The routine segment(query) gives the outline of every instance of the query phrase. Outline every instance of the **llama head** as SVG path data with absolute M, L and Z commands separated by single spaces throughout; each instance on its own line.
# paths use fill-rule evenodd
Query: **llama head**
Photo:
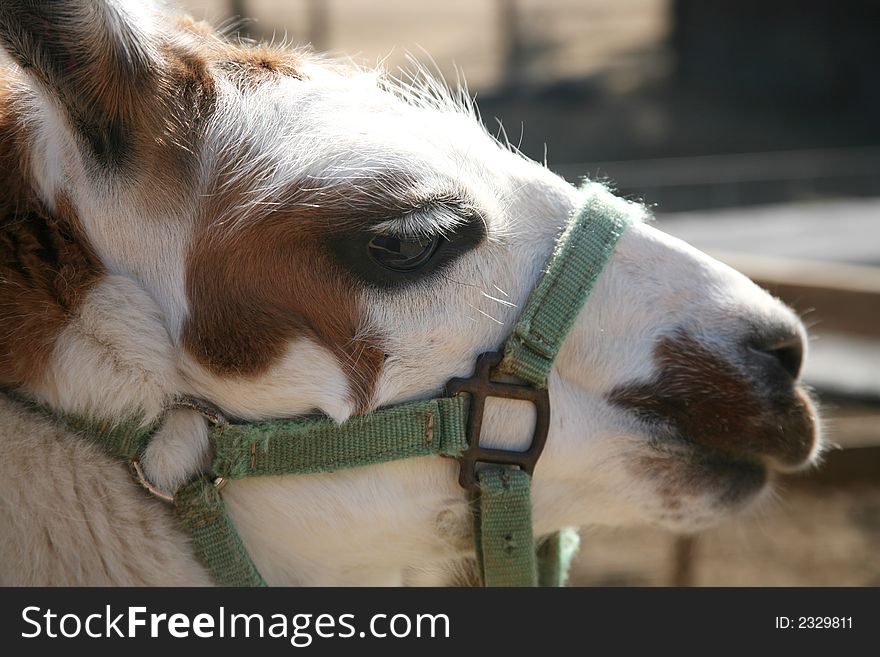
M 206 398 L 239 418 L 266 418 L 320 411 L 339 421 L 384 405 L 436 395 L 450 377 L 470 374 L 476 355 L 501 345 L 561 233 L 586 194 L 488 136 L 467 100 L 424 78 L 404 86 L 381 74 L 300 52 L 232 43 L 200 24 L 164 16 L 139 3 L 76 1 L 63 4 L 6 1 L 0 11 L 0 38 L 19 69 L 6 83 L 6 102 L 17 122 L 22 176 L 48 213 L 64 219 L 93 256 L 95 275 L 82 290 L 82 304 L 61 319 L 41 371 L 10 381 L 70 410 L 156 414 L 177 393 Z M 803 327 L 792 312 L 734 271 L 640 221 L 626 232 L 560 353 L 549 383 L 553 414 L 549 441 L 534 478 L 535 517 L 539 532 L 573 524 L 647 522 L 694 529 L 759 497 L 772 473 L 814 460 L 818 444 L 815 411 L 798 382 L 805 341 Z M 233 511 L 255 503 L 288 515 L 310 495 L 327 509 L 359 504 L 377 527 L 428 540 L 444 526 L 466 527 L 466 495 L 455 484 L 454 463 L 420 459 L 349 473 L 287 483 L 247 482 L 229 487 Z M 154 457 L 153 478 L 171 483 L 186 475 L 204 446 L 199 421 L 175 421 L 156 444 L 174 457 Z M 488 445 L 516 449 L 528 438 L 532 409 L 513 401 L 491 400 L 483 439 Z

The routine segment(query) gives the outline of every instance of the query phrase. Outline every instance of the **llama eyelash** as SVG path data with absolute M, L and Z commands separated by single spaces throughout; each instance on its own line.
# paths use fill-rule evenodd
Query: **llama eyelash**
M 416 210 L 404 214 L 398 217 L 376 223 L 369 228 L 369 232 L 379 235 L 394 235 L 406 238 L 422 238 L 431 239 L 435 237 L 443 237 L 448 239 L 458 228 L 480 216 L 477 210 L 470 204 L 464 201 L 428 201 Z

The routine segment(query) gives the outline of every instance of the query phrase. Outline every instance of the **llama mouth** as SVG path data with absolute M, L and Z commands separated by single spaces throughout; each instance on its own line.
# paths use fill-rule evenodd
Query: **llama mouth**
M 661 497 L 664 508 L 676 510 L 699 498 L 719 511 L 732 512 L 745 508 L 767 490 L 777 474 L 800 470 L 814 462 L 822 444 L 816 407 L 807 390 L 797 384 L 789 393 L 762 397 L 761 404 L 750 409 L 727 405 L 711 405 L 686 396 L 684 401 L 671 399 L 658 406 L 643 404 L 626 404 L 643 425 L 648 451 L 640 455 L 636 464 L 636 471 L 650 480 Z
M 652 379 L 627 383 L 612 390 L 608 397 L 612 404 L 626 410 L 650 427 L 649 435 L 657 435 L 671 444 L 674 438 L 686 442 L 700 455 L 724 454 L 727 461 L 752 463 L 757 461 L 774 470 L 792 471 L 811 463 L 820 444 L 816 406 L 807 389 L 798 381 L 786 374 L 785 380 L 756 374 L 728 362 L 685 333 L 660 340 L 655 350 L 658 372 Z
M 776 470 L 769 461 L 756 457 L 747 457 L 697 443 L 682 434 L 665 428 L 649 440 L 651 452 L 638 458 L 639 468 L 655 482 L 661 495 L 668 500 L 698 497 L 710 494 L 718 507 L 731 508 L 744 506 L 759 495 L 770 483 Z
M 695 473 L 696 478 L 704 480 L 708 488 L 716 493 L 716 505 L 724 507 L 734 507 L 742 505 L 752 500 L 768 486 L 772 477 L 772 470 L 762 463 L 735 458 L 719 453 L 706 457 L 702 457 L 690 465 L 690 470 Z

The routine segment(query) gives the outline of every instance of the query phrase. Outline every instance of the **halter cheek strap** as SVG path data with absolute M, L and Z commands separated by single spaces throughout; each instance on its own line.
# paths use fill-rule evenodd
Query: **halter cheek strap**
M 577 548 L 577 534 L 566 529 L 536 544 L 533 534 L 530 495 L 531 477 L 550 429 L 550 405 L 546 382 L 560 348 L 617 243 L 639 208 L 615 197 L 599 184 L 588 184 L 586 201 L 564 233 L 501 352 L 480 355 L 473 376 L 448 382 L 445 396 L 381 409 L 338 424 L 326 419 L 295 419 L 243 424 L 230 423 L 211 405 L 190 400 L 182 403 L 204 414 L 211 422 L 210 438 L 215 452 L 210 473 L 181 486 L 171 498 L 182 525 L 190 534 L 196 554 L 218 584 L 229 586 L 265 586 L 265 582 L 250 558 L 228 514 L 220 492 L 225 481 L 253 476 L 290 475 L 335 471 L 413 457 L 436 456 L 454 458 L 460 462 L 459 482 L 471 495 L 477 560 L 483 583 L 488 586 L 558 586 L 564 582 L 570 561 Z M 524 453 L 480 447 L 483 408 L 487 397 L 524 400 L 536 405 L 537 421 L 531 445 Z M 66 424 L 104 447 L 112 455 L 131 462 L 141 483 L 155 492 L 140 472 L 138 461 L 157 427 L 139 428 L 135 421 L 112 427 L 65 416 Z M 496 381 L 498 374 L 522 380 L 517 384 Z

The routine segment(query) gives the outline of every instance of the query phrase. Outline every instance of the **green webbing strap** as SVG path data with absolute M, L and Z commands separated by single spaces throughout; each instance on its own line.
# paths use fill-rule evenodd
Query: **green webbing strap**
M 262 475 L 279 475 L 330 472 L 410 457 L 434 455 L 457 456 L 466 449 L 467 400 L 461 397 L 450 397 L 414 402 L 355 417 L 340 425 L 328 419 L 279 421 L 241 425 L 219 425 L 212 430 L 215 453 L 212 471 L 215 475 L 233 479 Z
M 243 546 L 216 487 L 211 480 L 201 477 L 182 486 L 175 492 L 174 503 L 179 521 L 190 537 L 194 552 L 216 582 L 225 586 L 267 586 Z M 66 428 L 98 445 L 113 457 L 129 462 L 140 458 L 157 428 L 157 424 L 145 425 L 136 416 L 121 422 L 104 421 L 66 413 L 57 413 L 39 404 L 21 398 L 14 393 L 3 392 L 32 409 L 48 415 Z
M 466 433 L 467 399 L 456 397 L 421 401 L 385 409 L 354 418 L 341 425 L 327 419 L 278 421 L 248 424 L 221 424 L 213 427 L 212 436 L 215 452 L 212 475 L 233 479 L 255 476 L 316 473 L 369 465 L 409 457 L 433 455 L 458 456 L 467 446 Z M 179 489 L 175 494 L 175 504 L 179 518 L 191 535 L 194 550 L 214 580 L 225 586 L 266 586 L 264 581 L 245 549 L 215 485 L 204 477 Z
M 72 413 L 57 412 L 45 405 L 23 396 L 15 391 L 0 388 L 0 393 L 31 410 L 49 417 L 55 422 L 59 423 L 68 430 L 85 438 L 101 447 L 110 455 L 121 460 L 130 461 L 140 456 L 152 437 L 157 425 L 153 424 L 145 425 L 140 416 L 133 416 L 121 421 L 94 418 Z
M 477 473 L 480 489 L 478 502 L 479 506 L 475 519 L 475 533 L 478 563 L 484 586 L 497 587 L 519 587 L 536 586 L 538 582 L 537 556 L 535 551 L 532 525 L 530 491 L 530 475 L 510 465 L 505 467 L 487 469 Z
M 64 424 L 75 432 L 88 437 L 100 436 L 99 444 L 112 456 L 129 461 L 138 457 L 146 447 L 155 432 L 155 425 L 143 426 L 139 418 L 128 419 L 120 423 L 102 422 L 91 419 L 87 419 L 77 415 L 64 415 L 61 419 Z
M 215 485 L 211 480 L 201 477 L 179 488 L 175 494 L 174 502 L 179 520 L 190 536 L 194 552 L 216 582 L 224 586 L 243 587 L 265 587 L 265 582 L 245 549 Z
M 520 378 L 539 388 L 546 388 L 547 378 L 560 348 L 620 237 L 626 230 L 635 206 L 614 196 L 601 185 L 592 184 L 592 194 L 562 237 L 546 271 L 531 294 L 505 346 L 505 353 L 500 370 Z
M 211 476 L 224 478 L 328 472 L 410 457 L 431 455 L 458 456 L 467 449 L 467 396 L 460 395 L 400 405 L 353 418 L 340 426 L 329 420 L 288 420 L 241 425 L 221 423 L 211 429 L 215 452 Z M 615 197 L 595 183 L 587 191 L 589 198 L 561 239 L 549 267 L 530 296 L 505 349 L 501 370 L 542 389 L 561 345 L 636 207 Z M 512 466 L 495 466 L 478 472 L 479 491 L 475 512 L 475 543 L 485 586 L 562 585 L 577 544 L 577 536 L 565 530 L 546 539 L 535 553 L 531 516 L 530 475 Z M 177 489 L 174 502 L 181 522 L 191 535 L 193 547 L 216 582 L 229 586 L 266 586 L 243 546 L 213 480 L 202 477 Z M 64 415 L 61 419 L 71 428 L 103 446 L 111 455 L 130 461 L 140 457 L 156 428 L 143 426 L 135 419 L 111 426 Z

